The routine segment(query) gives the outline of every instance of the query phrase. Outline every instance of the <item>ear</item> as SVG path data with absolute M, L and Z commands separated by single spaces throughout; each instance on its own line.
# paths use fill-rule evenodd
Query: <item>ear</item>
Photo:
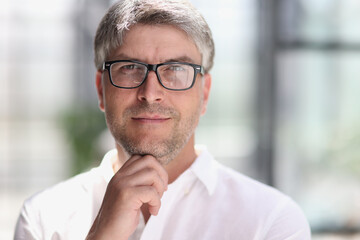
M 203 104 L 201 112 L 201 115 L 204 115 L 206 113 L 207 107 L 208 102 L 211 88 L 211 83 L 212 79 L 210 74 L 209 73 L 205 73 L 203 81 L 204 81 L 203 86 Z
M 96 87 L 98 98 L 99 106 L 100 110 L 104 112 L 105 111 L 104 102 L 104 96 L 105 98 L 104 91 L 102 81 L 102 71 L 98 70 L 96 73 Z

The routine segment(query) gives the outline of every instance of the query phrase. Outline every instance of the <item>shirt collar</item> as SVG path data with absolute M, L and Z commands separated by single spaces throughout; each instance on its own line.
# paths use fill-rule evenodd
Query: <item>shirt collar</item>
M 217 181 L 217 163 L 204 145 L 196 145 L 195 148 L 198 155 L 197 159 L 194 162 L 190 167 L 189 170 L 194 173 L 197 178 L 203 183 L 207 190 L 210 196 L 214 193 L 216 187 Z M 105 178 L 106 182 L 110 182 L 111 179 L 114 175 L 112 164 L 112 160 L 117 154 L 117 150 L 113 149 L 106 153 L 100 165 L 99 169 L 104 178 Z
M 113 149 L 109 151 L 108 151 L 103 158 L 103 159 L 99 167 L 101 174 L 105 179 L 108 184 L 114 175 L 114 171 L 112 165 L 113 167 L 112 160 L 115 159 L 116 159 L 117 153 L 117 149 Z
M 217 173 L 217 163 L 204 145 L 196 145 L 195 148 L 196 150 L 199 154 L 197 158 L 193 164 L 191 165 L 190 169 L 205 186 L 210 196 L 214 193 L 217 183 L 218 176 Z

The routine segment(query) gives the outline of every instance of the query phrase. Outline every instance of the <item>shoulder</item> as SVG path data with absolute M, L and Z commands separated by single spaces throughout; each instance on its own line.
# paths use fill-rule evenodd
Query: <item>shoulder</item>
M 21 210 L 18 220 L 15 233 L 16 239 L 43 238 L 51 238 L 52 234 L 63 232 L 67 228 L 69 224 L 73 224 L 80 219 L 85 220 L 78 226 L 86 226 L 91 219 L 94 210 L 100 203 L 102 195 L 106 188 L 106 182 L 102 176 L 97 172 L 97 167 L 88 172 L 80 174 L 35 194 L 25 201 Z
M 96 169 L 92 170 L 75 176 L 68 179 L 48 188 L 37 193 L 32 196 L 25 201 L 25 205 L 34 207 L 38 207 L 42 209 L 49 207 L 53 208 L 56 204 L 66 205 L 70 202 L 73 204 L 77 202 L 82 200 L 82 196 L 86 195 L 92 190 L 92 186 L 97 182 L 100 182 L 101 180 L 96 173 Z
M 80 174 L 35 194 L 25 201 L 21 210 L 17 223 L 15 233 L 15 239 L 84 239 L 98 212 L 108 183 L 114 174 L 111 165 L 111 158 L 116 152 L 116 148 L 105 154 L 100 166 L 94 168 L 87 172 Z
M 78 175 L 35 194 L 25 201 L 21 210 L 17 223 L 15 233 L 15 239 L 51 239 L 55 236 L 60 237 L 75 235 L 75 239 L 84 235 L 88 229 L 93 217 L 93 212 L 98 210 L 104 192 L 105 192 L 107 183 L 103 177 L 98 171 L 98 168 L 95 168 L 90 171 Z M 72 228 L 76 225 L 76 229 Z
M 288 197 L 273 187 L 267 185 L 259 181 L 249 177 L 235 170 L 216 162 L 217 167 L 218 187 L 222 187 L 232 192 L 236 195 L 250 199 L 254 199 L 252 198 L 258 199 L 262 197 L 269 197 L 275 201 L 283 199 Z
M 226 193 L 234 199 L 242 203 L 242 206 L 254 207 L 255 208 L 260 209 L 264 212 L 269 211 L 273 212 L 277 208 L 281 208 L 289 206 L 297 206 L 291 198 L 287 195 L 281 192 L 275 188 L 271 186 L 264 184 L 259 181 L 249 177 L 234 170 L 219 163 L 217 163 L 218 174 L 217 191 Z
M 225 194 L 229 199 L 227 200 L 233 204 L 231 210 L 242 214 L 239 219 L 251 223 L 252 227 L 259 226 L 258 230 L 265 239 L 272 239 L 271 236 L 282 236 L 284 240 L 288 237 L 296 237 L 291 239 L 310 239 L 310 228 L 303 212 L 296 202 L 290 197 L 274 188 L 242 174 L 218 163 L 218 182 L 216 192 Z

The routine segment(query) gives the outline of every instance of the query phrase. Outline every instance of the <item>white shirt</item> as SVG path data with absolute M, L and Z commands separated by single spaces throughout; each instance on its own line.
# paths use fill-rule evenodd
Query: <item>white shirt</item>
M 232 239 L 257 240 L 263 239 L 270 240 L 306 240 L 311 239 L 309 226 L 301 210 L 289 197 L 270 187 L 247 177 L 216 162 L 206 149 L 202 149 L 202 152 L 190 168 L 181 175 L 172 183 L 162 197 L 162 204 L 158 216 L 151 216 L 146 225 L 142 217 L 139 225 L 130 240 L 140 239 L 145 240 L 199 240 L 203 239 L 210 240 Z M 33 196 L 25 202 L 19 217 L 15 233 L 15 239 L 47 239 L 51 240 L 68 239 L 84 240 L 98 212 L 108 183 L 114 174 L 110 160 L 116 153 L 115 149 L 106 154 L 100 166 L 86 173 L 81 174 Z

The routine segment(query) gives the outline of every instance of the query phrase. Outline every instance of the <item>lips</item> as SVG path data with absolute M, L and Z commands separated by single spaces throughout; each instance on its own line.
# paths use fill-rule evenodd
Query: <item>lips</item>
M 165 116 L 155 115 L 139 115 L 141 116 L 132 117 L 132 120 L 143 123 L 162 123 L 166 121 L 170 120 L 170 118 Z

